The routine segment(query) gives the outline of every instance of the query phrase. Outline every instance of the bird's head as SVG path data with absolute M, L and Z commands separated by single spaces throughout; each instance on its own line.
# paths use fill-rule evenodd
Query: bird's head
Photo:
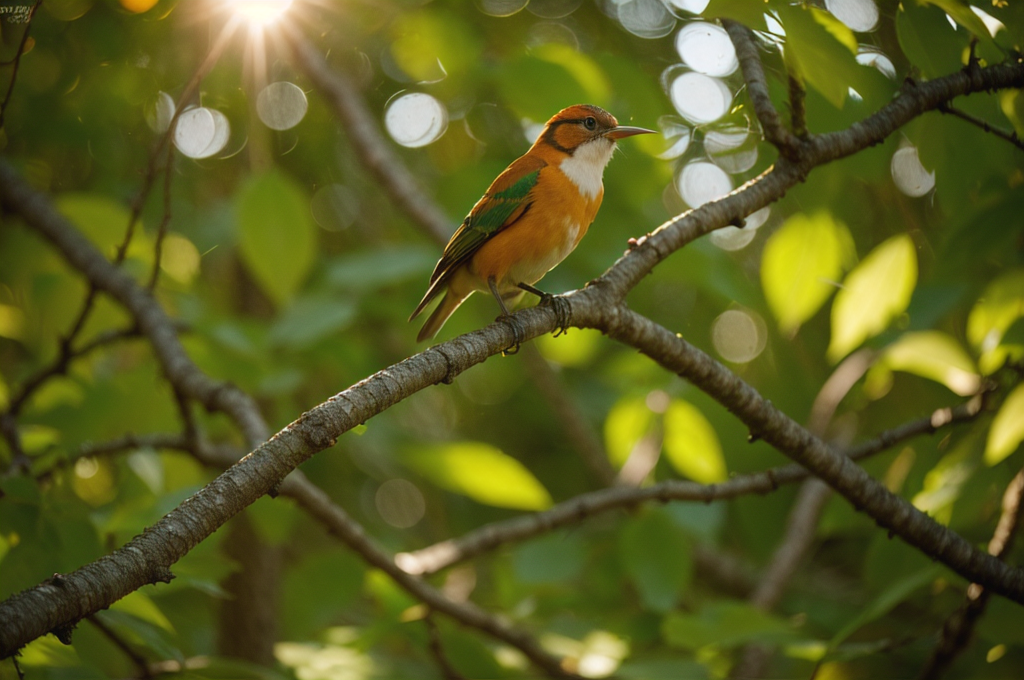
M 563 109 L 552 117 L 545 126 L 535 145 L 543 144 L 573 156 L 578 150 L 596 145 L 600 148 L 607 148 L 609 155 L 617 139 L 640 134 L 654 133 L 654 131 L 638 127 L 620 126 L 615 117 L 597 106 L 586 104 L 580 104 Z

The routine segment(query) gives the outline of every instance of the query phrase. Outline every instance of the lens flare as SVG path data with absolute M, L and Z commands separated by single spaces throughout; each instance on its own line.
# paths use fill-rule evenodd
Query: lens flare
M 288 9 L 291 5 L 293 0 L 224 0 L 227 5 L 235 14 L 243 17 L 256 24 L 268 25 L 280 18 Z

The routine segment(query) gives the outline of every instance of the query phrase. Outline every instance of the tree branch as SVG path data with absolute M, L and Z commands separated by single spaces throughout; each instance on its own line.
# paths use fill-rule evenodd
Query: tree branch
M 561 527 L 580 523 L 590 517 L 617 509 L 629 509 L 647 502 L 689 501 L 707 503 L 749 495 L 770 493 L 782 486 L 807 480 L 810 474 L 803 466 L 793 464 L 774 468 L 758 473 L 738 475 L 721 484 L 707 485 L 681 480 L 669 480 L 643 488 L 618 487 L 582 494 L 542 512 L 485 525 L 457 539 L 446 540 L 419 550 L 396 554 L 396 562 L 403 570 L 413 574 L 432 574 L 490 551 L 502 545 L 522 541 Z M 848 450 L 847 454 L 851 460 L 860 460 L 890 448 L 898 443 L 922 434 L 930 434 L 944 426 L 973 420 L 981 410 L 981 400 L 977 398 L 956 407 L 940 409 L 928 417 L 912 421 L 887 431 Z
M 453 232 L 452 221 L 439 210 L 420 188 L 417 180 L 397 157 L 377 126 L 375 117 L 365 105 L 356 87 L 347 76 L 330 68 L 318 52 L 300 32 L 283 24 L 285 38 L 291 49 L 294 63 L 328 99 L 338 117 L 353 148 L 363 164 L 405 212 L 440 243 L 445 244 Z
M 801 141 L 785 127 L 779 114 L 771 100 L 763 68 L 752 31 L 747 27 L 733 20 L 721 19 L 722 24 L 733 43 L 755 114 L 760 122 L 766 139 L 779 150 L 783 157 L 796 162 L 800 154 Z M 794 107 L 794 133 L 797 129 L 796 110 Z M 800 108 L 802 112 L 802 99 Z
M 699 386 L 733 411 L 752 430 L 830 483 L 858 508 L 866 508 L 879 523 L 959 573 L 1017 601 L 1024 602 L 1024 573 L 972 548 L 966 541 L 912 508 L 765 401 L 759 394 L 724 368 L 671 333 L 616 303 L 650 270 L 682 245 L 713 229 L 724 226 L 777 199 L 817 165 L 843 157 L 878 142 L 913 117 L 959 94 L 1024 85 L 1024 64 L 1008 63 L 931 80 L 907 91 L 876 114 L 844 131 L 811 137 L 799 164 L 783 162 L 728 196 L 664 224 L 612 267 L 596 284 L 571 295 L 573 325 L 597 328 L 637 348 Z M 241 509 L 272 489 L 297 465 L 335 442 L 338 436 L 421 389 L 448 379 L 503 349 L 565 325 L 553 307 L 542 305 L 432 348 L 365 379 L 303 415 L 121 549 L 67 575 L 60 575 L 0 603 L 0 656 L 11 656 L 19 647 L 51 630 L 65 637 L 75 622 L 147 583 L 170 578 L 169 566 Z M 208 378 L 187 357 L 161 307 L 128 276 L 115 268 L 53 208 L 47 197 L 30 188 L 5 161 L 0 160 L 0 201 L 53 243 L 70 264 L 127 308 L 151 342 L 164 372 L 187 396 L 233 417 L 251 442 L 267 431 L 251 399 L 236 389 Z
M 980 551 L 954 531 L 936 522 L 870 476 L 847 457 L 838 452 L 776 408 L 749 385 L 716 361 L 675 334 L 621 305 L 612 315 L 609 336 L 641 351 L 660 365 L 692 383 L 728 409 L 755 434 L 820 478 L 849 501 L 854 508 L 871 516 L 879 526 L 885 527 L 908 543 L 962 575 L 1020 603 L 1024 603 L 1024 570 L 1009 567 L 994 557 Z
M 986 121 L 954 107 L 949 102 L 945 102 L 937 107 L 940 112 L 944 114 L 950 114 L 980 128 L 986 132 L 1009 142 L 1020 149 L 1024 151 L 1024 140 L 1020 139 L 1015 130 L 1008 132 L 992 125 Z
M 937 680 L 949 667 L 970 641 L 976 623 L 985 612 L 991 592 L 973 582 L 968 588 L 966 597 L 960 608 L 948 618 L 943 627 L 941 639 L 919 676 L 921 680 Z M 1013 478 L 1003 494 L 1002 511 L 988 548 L 990 554 L 1001 559 L 1008 553 L 1024 515 L 1024 504 L 1021 499 L 1024 494 L 1024 468 Z

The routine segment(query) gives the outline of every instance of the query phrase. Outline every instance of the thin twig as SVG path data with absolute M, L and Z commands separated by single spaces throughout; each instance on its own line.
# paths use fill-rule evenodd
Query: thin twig
M 917 511 L 786 416 L 733 373 L 671 332 L 619 304 L 625 295 L 657 265 L 688 242 L 774 201 L 818 166 L 855 153 L 886 138 L 905 123 L 955 96 L 988 90 L 1024 86 L 1024 64 L 1006 63 L 981 68 L 974 77 L 960 72 L 925 82 L 844 131 L 812 136 L 799 163 L 779 164 L 730 194 L 668 222 L 633 249 L 589 287 L 566 296 L 572 301 L 574 325 L 604 330 L 609 336 L 633 346 L 700 388 L 728 408 L 754 433 L 834 486 L 848 501 L 910 544 L 962 575 L 1018 602 L 1024 602 L 1024 574 L 972 546 L 967 540 Z M 311 456 L 333 445 L 339 436 L 419 391 L 447 380 L 509 347 L 516 340 L 524 342 L 555 329 L 561 320 L 549 305 L 516 312 L 517 334 L 508 323 L 496 323 L 428 349 L 363 380 L 306 413 L 114 553 L 64 575 L 59 586 L 49 580 L 0 602 L 0 657 L 10 656 L 26 643 L 52 630 L 61 630 L 147 583 L 169 578 L 169 567 L 239 511 L 279 485 L 286 475 Z M 131 277 L 111 265 L 53 206 L 51 199 L 32 188 L 0 157 L 0 202 L 55 246 L 65 260 L 127 309 L 151 343 L 164 373 L 194 399 L 214 410 L 223 410 L 232 417 L 250 441 L 267 428 L 250 397 L 230 386 L 210 379 L 188 358 L 162 308 Z
M 319 53 L 300 32 L 284 24 L 285 37 L 291 48 L 295 64 L 328 99 L 340 121 L 353 148 L 363 164 L 402 210 L 441 244 L 446 243 L 454 229 L 454 222 L 441 212 L 422 190 L 418 182 L 394 153 L 378 127 L 375 117 L 369 110 L 355 85 L 345 74 L 331 69 Z
M 139 671 L 141 678 L 149 678 L 153 677 L 147 660 L 137 652 L 119 635 L 102 621 L 100 617 L 96 615 L 92 615 L 87 618 L 92 625 L 101 633 L 106 637 L 129 658 Z
M 800 80 L 790 73 L 788 77 L 790 111 L 791 115 L 791 126 L 793 134 L 800 139 L 806 138 L 809 134 L 807 127 L 805 101 L 806 91 L 803 84 Z
M 973 582 L 968 588 L 965 599 L 960 608 L 947 619 L 943 626 L 940 640 L 919 676 L 921 680 L 937 680 L 951 665 L 956 658 L 966 647 L 970 641 L 976 624 L 984 613 L 992 592 Z M 1024 468 L 1015 475 L 1005 490 L 1002 500 L 1002 511 L 988 548 L 990 554 L 1001 559 L 1008 553 L 1024 516 L 1024 504 L 1021 499 L 1024 494 Z
M 4 128 L 6 110 L 12 96 L 17 77 L 21 59 L 29 38 L 31 25 L 33 19 L 36 11 L 41 4 L 43 0 L 36 0 L 29 12 L 25 28 L 20 41 L 17 52 L 11 62 L 12 66 L 11 78 L 3 100 L 0 104 L 0 131 Z
M 173 173 L 174 154 L 172 145 L 168 145 L 166 153 L 166 159 L 164 167 L 163 200 L 163 214 L 157 232 L 154 245 L 154 255 L 153 264 L 147 289 L 154 290 L 158 282 L 161 263 L 163 243 L 171 217 L 171 188 Z
M 980 128 L 984 131 L 1004 140 L 1009 142 L 1018 148 L 1024 151 L 1024 141 L 1020 138 L 1015 129 L 1008 132 L 991 124 L 984 120 L 954 107 L 950 103 L 946 102 L 938 106 L 937 110 L 944 114 L 950 114 Z
M 442 676 L 446 680 L 465 680 L 465 676 L 458 672 L 451 663 L 444 650 L 439 630 L 430 612 L 424 618 L 424 622 L 427 628 L 429 639 L 429 648 L 441 672 Z
M 721 484 L 705 485 L 687 481 L 670 480 L 642 488 L 618 487 L 582 494 L 542 512 L 486 525 L 457 539 L 450 539 L 416 551 L 396 555 L 396 563 L 410 574 L 432 574 L 506 544 L 522 541 L 560 527 L 576 524 L 597 514 L 619 509 L 627 509 L 646 502 L 692 501 L 706 503 L 748 495 L 772 493 L 780 486 L 806 480 L 811 474 L 800 465 L 787 465 L 752 474 L 738 475 Z M 860 460 L 876 454 L 912 437 L 932 433 L 942 426 L 973 420 L 981 410 L 981 399 L 974 399 L 960 406 L 938 410 L 928 417 L 915 420 L 894 428 L 848 450 L 847 455 L 853 460 Z
M 747 87 L 752 106 L 764 132 L 765 138 L 778 149 L 783 156 L 791 160 L 798 160 L 800 153 L 800 140 L 785 127 L 771 99 L 763 68 L 752 31 L 747 27 L 732 20 L 722 19 L 722 24 L 733 43 Z

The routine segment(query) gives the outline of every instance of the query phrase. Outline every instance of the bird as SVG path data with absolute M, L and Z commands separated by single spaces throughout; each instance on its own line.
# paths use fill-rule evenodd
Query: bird
M 474 292 L 491 292 L 501 310 L 501 317 L 509 317 L 509 306 L 514 306 L 527 291 L 546 301 L 553 298 L 533 285 L 568 256 L 583 238 L 597 213 L 603 198 L 603 171 L 613 155 L 618 139 L 656 131 L 619 124 L 616 118 L 598 106 L 577 103 L 558 112 L 546 124 L 531 148 L 502 172 L 474 206 L 448 242 L 431 275 L 427 291 L 409 318 L 410 323 L 443 291 L 445 295 L 419 331 L 417 343 L 434 337 L 457 308 Z

